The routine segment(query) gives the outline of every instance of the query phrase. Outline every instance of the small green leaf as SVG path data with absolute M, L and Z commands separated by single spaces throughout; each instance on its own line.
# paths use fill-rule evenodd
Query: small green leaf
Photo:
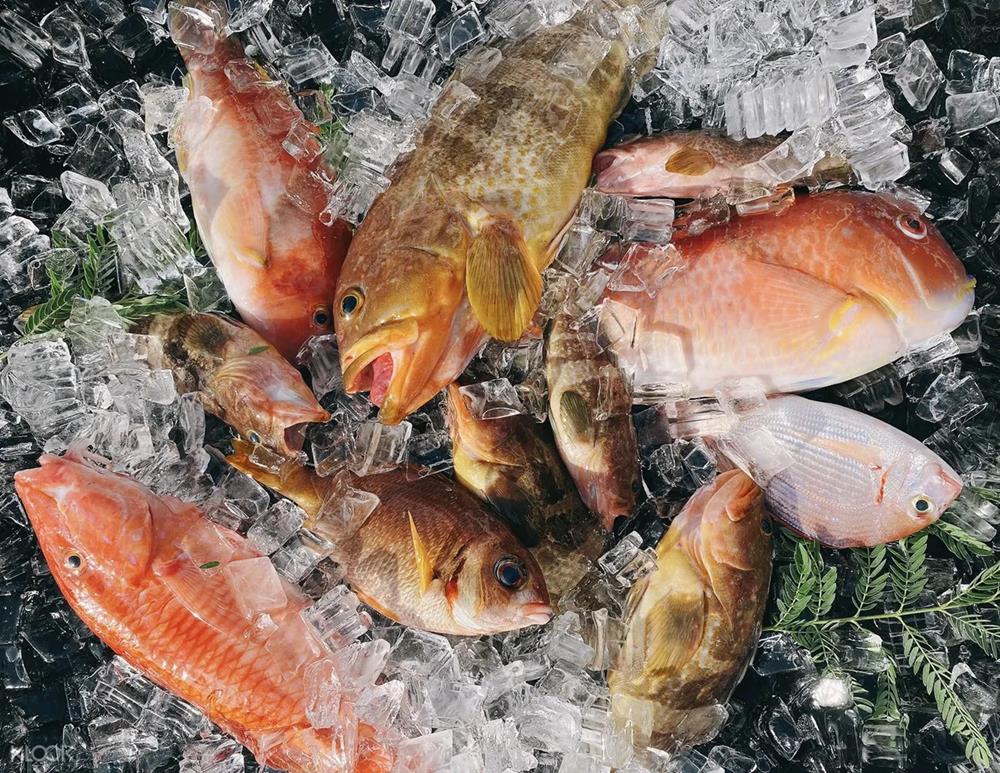
M 254 355 L 262 353 L 268 351 L 271 347 L 268 345 L 260 345 L 252 348 L 248 351 L 248 355 Z
M 215 568 L 220 565 L 220 561 L 210 561 L 201 565 L 199 568 L 205 570 Z

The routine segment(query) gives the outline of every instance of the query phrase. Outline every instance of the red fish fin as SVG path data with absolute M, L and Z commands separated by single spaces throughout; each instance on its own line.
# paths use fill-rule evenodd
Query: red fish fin
M 201 621 L 221 631 L 229 631 L 244 624 L 233 590 L 226 577 L 220 572 L 218 567 L 198 566 L 187 554 L 181 554 L 170 561 L 154 561 L 153 572 L 181 605 Z
M 542 281 L 540 271 L 532 259 L 517 227 L 508 222 L 493 222 L 486 225 L 472 241 L 468 250 L 466 285 L 470 304 L 477 319 L 489 335 L 501 340 L 516 341 L 528 326 L 539 304 L 542 293 Z

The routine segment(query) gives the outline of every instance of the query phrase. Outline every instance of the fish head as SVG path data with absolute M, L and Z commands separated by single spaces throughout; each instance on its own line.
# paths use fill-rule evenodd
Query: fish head
M 546 584 L 541 569 L 530 552 L 509 533 L 488 532 L 480 539 L 467 546 L 462 555 L 462 563 L 453 586 L 448 589 L 451 611 L 457 622 L 469 630 L 485 633 L 496 633 L 533 625 L 544 625 L 551 619 L 553 612 Z
M 306 292 L 303 296 L 291 299 L 282 309 L 275 303 L 268 304 L 267 315 L 256 315 L 250 310 L 241 308 L 241 315 L 248 324 L 270 343 L 288 360 L 293 360 L 309 338 L 333 333 L 333 316 L 331 311 L 329 298 L 318 292 Z
M 867 198 L 864 208 L 855 207 L 852 211 L 885 237 L 886 255 L 872 255 L 860 284 L 868 297 L 888 312 L 905 340 L 913 345 L 959 327 L 973 307 L 975 283 L 937 228 L 911 203 L 880 194 L 851 194 Z
M 302 448 L 304 437 L 304 424 L 328 422 L 330 414 L 322 408 L 297 371 L 275 351 L 270 350 L 232 357 L 212 375 L 212 397 L 218 405 L 222 418 L 247 439 L 267 446 L 288 456 Z
M 369 260 L 350 260 L 344 269 L 334 300 L 335 320 L 345 387 L 348 393 L 368 392 L 372 402 L 380 408 L 380 419 L 387 424 L 396 424 L 450 383 L 464 366 L 456 349 L 465 345 L 454 339 L 454 321 L 464 295 L 463 280 L 449 260 L 432 252 L 419 249 L 405 248 Z
M 739 470 L 730 470 L 720 474 L 713 483 L 704 489 L 707 495 L 702 506 L 699 533 L 702 555 L 711 572 L 711 563 L 747 572 L 770 562 L 772 523 L 764 505 L 764 494 L 751 478 Z
M 895 528 L 888 540 L 900 539 L 928 526 L 937 520 L 963 490 L 962 477 L 930 450 L 905 451 L 888 469 L 882 487 L 883 501 L 891 513 L 885 520 Z
M 15 486 L 53 575 L 70 600 L 98 599 L 108 589 L 125 589 L 140 583 L 150 563 L 154 539 L 150 505 L 145 491 L 140 485 L 121 476 L 104 472 L 69 455 L 62 457 L 42 455 L 39 468 L 21 471 L 15 474 Z

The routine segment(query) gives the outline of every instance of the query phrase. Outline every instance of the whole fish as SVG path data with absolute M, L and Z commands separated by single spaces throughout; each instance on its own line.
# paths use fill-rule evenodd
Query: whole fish
M 726 471 L 696 492 L 675 519 L 657 547 L 657 568 L 632 586 L 627 601 L 626 636 L 617 665 L 608 675 L 614 717 L 622 726 L 633 717 L 652 714 L 651 745 L 668 750 L 709 740 L 715 733 L 716 704 L 724 704 L 743 675 L 755 649 L 766 604 L 771 571 L 771 528 L 760 491 L 742 471 Z
M 369 392 L 383 422 L 395 424 L 458 377 L 487 336 L 514 341 L 527 329 L 542 295 L 541 272 L 550 262 L 587 182 L 593 156 L 603 142 L 608 124 L 622 106 L 629 78 L 629 48 L 640 23 L 658 24 L 660 9 L 611 0 L 601 10 L 589 6 L 566 23 L 540 30 L 521 41 L 501 47 L 499 62 L 466 62 L 447 85 L 413 151 L 395 167 L 390 188 L 378 197 L 358 230 L 347 257 L 334 301 L 337 332 L 346 388 L 350 392 Z M 615 16 L 607 11 L 621 4 Z
M 551 323 L 546 343 L 545 370 L 549 394 L 549 416 L 558 449 L 587 507 L 600 516 L 605 529 L 611 531 L 617 517 L 631 515 L 635 505 L 635 490 L 639 476 L 637 437 L 630 417 L 631 397 L 622 374 L 598 344 L 594 331 L 584 327 L 576 328 L 573 318 L 561 313 Z
M 766 410 L 746 415 L 723 441 L 723 449 L 737 465 L 757 471 L 765 486 L 767 505 L 774 517 L 802 535 L 834 548 L 867 547 L 901 539 L 935 522 L 962 490 L 963 484 L 957 473 L 927 447 L 903 432 L 871 416 L 844 407 L 789 395 L 770 399 Z
M 448 386 L 448 422 L 452 439 L 455 476 L 464 487 L 496 509 L 523 543 L 535 549 L 533 554 L 541 567 L 551 596 L 556 599 L 577 583 L 603 551 L 604 535 L 588 511 L 560 457 L 549 429 L 524 414 L 484 421 L 473 416 L 456 383 Z
M 245 437 L 287 455 L 301 449 L 303 441 L 302 425 L 311 422 L 326 422 L 330 414 L 322 408 L 298 371 L 258 334 L 247 326 L 217 315 L 191 312 L 146 317 L 133 327 L 132 332 L 149 335 L 155 343 L 147 354 L 152 367 L 172 370 L 178 392 L 196 394 L 205 409 L 230 425 Z
M 957 327 L 972 308 L 974 283 L 936 228 L 907 203 L 880 194 L 836 191 L 799 199 L 782 214 L 740 218 L 703 234 L 675 241 L 684 265 L 665 275 L 654 260 L 635 266 L 653 292 L 606 291 L 602 318 L 603 332 L 622 370 L 633 377 L 636 397 L 656 396 L 668 391 L 692 396 L 709 394 L 732 378 L 754 379 L 768 392 L 802 391 L 842 382 L 884 366 L 914 346 Z
M 312 469 L 293 463 L 278 473 L 253 465 L 250 445 L 237 440 L 228 460 L 233 466 L 299 504 L 308 514 L 307 526 L 329 537 L 336 545 L 334 556 L 345 572 L 345 578 L 360 599 L 383 614 L 402 624 L 440 633 L 460 635 L 481 635 L 547 623 L 552 614 L 544 576 L 529 551 L 519 543 L 509 529 L 468 492 L 442 476 L 425 476 L 411 482 L 403 469 L 360 478 L 346 473 L 349 487 L 377 495 L 379 503 L 359 528 L 344 535 L 342 521 L 330 520 L 324 507 L 344 492 L 342 479 L 318 476 Z
M 629 196 L 653 196 L 675 198 L 691 198 L 729 193 L 741 189 L 757 189 L 773 187 L 780 182 L 767 166 L 758 162 L 781 145 L 784 138 L 767 136 L 739 141 L 726 136 L 703 131 L 676 131 L 640 138 L 600 152 L 595 158 L 596 188 L 605 193 Z M 825 156 L 810 171 L 848 177 L 850 169 L 845 161 Z
M 183 0 L 170 6 L 170 30 L 187 68 L 188 101 L 182 108 L 172 134 L 180 171 L 188 185 L 199 233 L 232 302 L 244 320 L 290 360 L 308 337 L 333 332 L 330 302 L 350 239 L 350 225 L 327 216 L 328 188 L 335 175 L 323 159 L 316 127 L 306 121 L 284 85 L 271 79 L 261 67 L 246 57 L 237 42 L 220 32 L 226 22 L 225 5 L 217 0 Z
M 343 699 L 332 727 L 313 726 L 306 707 L 338 687 L 332 653 L 299 614 L 310 602 L 298 589 L 279 577 L 267 557 L 254 550 L 241 535 L 209 521 L 198 508 L 169 496 L 159 496 L 129 478 L 98 469 L 75 458 L 42 455 L 39 468 L 15 473 L 15 487 L 34 529 L 53 577 L 74 611 L 101 640 L 155 683 L 193 704 L 252 751 L 261 764 L 297 773 L 358 770 L 387 771 L 392 768 L 392 752 L 374 742 L 374 727 L 360 726 L 360 740 L 368 749 L 365 759 L 358 761 L 357 724 L 350 701 Z

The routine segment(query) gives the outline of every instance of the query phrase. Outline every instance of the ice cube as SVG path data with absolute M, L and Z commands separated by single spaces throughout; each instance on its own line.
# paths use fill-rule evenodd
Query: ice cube
M 32 69 L 40 68 L 51 47 L 51 41 L 47 32 L 13 10 L 8 8 L 0 11 L 0 45 L 11 57 Z
M 440 635 L 407 628 L 391 648 L 386 668 L 386 675 L 392 675 L 397 673 L 410 677 L 426 677 L 435 672 L 458 674 L 458 663 L 448 639 Z
M 365 690 L 374 685 L 384 671 L 390 647 L 387 641 L 380 639 L 370 641 L 356 642 L 335 652 L 333 658 L 344 689 L 354 693 Z
M 298 84 L 309 80 L 328 81 L 333 79 L 339 65 L 318 35 L 314 35 L 288 45 L 283 48 L 281 60 L 282 67 L 292 81 Z
M 598 558 L 598 565 L 624 587 L 629 587 L 638 579 L 653 571 L 656 567 L 656 551 L 651 548 L 642 549 L 642 536 L 637 532 L 632 532 L 627 535 L 613 548 Z
M 395 723 L 405 700 L 406 684 L 400 680 L 391 680 L 375 686 L 371 686 L 357 698 L 356 709 L 359 719 L 376 727 L 388 727 Z
M 345 585 L 339 585 L 333 588 L 314 604 L 302 611 L 303 618 L 314 628 L 321 638 L 335 652 L 351 644 L 367 631 L 371 624 L 369 616 L 358 611 L 359 602 L 356 596 Z
M 90 64 L 83 33 L 84 22 L 69 5 L 61 5 L 41 19 L 41 26 L 50 36 L 53 59 L 69 68 L 88 69 Z
M 887 138 L 880 142 L 849 153 L 848 160 L 863 184 L 870 188 L 877 188 L 883 183 L 897 180 L 909 171 L 910 166 L 907 148 L 905 144 L 891 138 Z
M 918 29 L 943 17 L 948 11 L 948 0 L 912 0 L 911 10 L 905 22 L 906 30 Z
M 349 465 L 352 472 L 360 476 L 381 473 L 392 469 L 400 465 L 405 457 L 407 445 L 412 431 L 412 425 L 408 422 L 404 421 L 397 425 L 386 425 L 376 420 L 363 421 L 358 427 L 356 440 L 351 456 Z
M 326 539 L 307 530 L 302 530 L 291 538 L 276 552 L 271 557 L 277 571 L 290 582 L 298 583 L 324 559 L 328 557 L 333 547 Z
M 380 501 L 376 494 L 353 486 L 345 476 L 339 479 L 336 486 L 324 500 L 316 519 L 325 535 L 336 542 L 348 539 L 365 523 L 370 515 L 378 508 Z
M 244 773 L 244 759 L 241 745 L 229 736 L 210 735 L 191 742 L 184 747 L 180 762 L 180 773 Z
M 895 362 L 894 366 L 899 377 L 906 377 L 916 370 L 942 361 L 961 353 L 954 339 L 946 333 L 932 339 L 913 346 L 904 356 Z
M 927 108 L 939 88 L 944 83 L 944 78 L 927 45 L 923 40 L 916 40 L 909 45 L 906 56 L 895 75 L 895 80 L 903 95 L 914 109 L 920 111 Z
M 943 423 L 954 426 L 965 422 L 969 419 L 987 408 L 987 402 L 974 376 L 970 374 L 962 377 L 957 374 L 942 372 L 933 380 L 917 403 L 914 413 L 921 419 L 935 423 Z
M 519 707 L 514 716 L 523 742 L 536 749 L 554 752 L 571 752 L 576 748 L 580 738 L 582 717 L 580 708 L 572 703 L 551 695 L 533 696 L 524 706 Z
M 737 432 L 732 435 L 720 438 L 719 446 L 725 456 L 755 481 L 760 487 L 766 487 L 770 480 L 794 464 L 795 460 L 789 450 L 779 442 L 767 428 L 761 428 L 746 432 Z
M 423 771 L 436 770 L 446 768 L 454 752 L 454 742 L 452 730 L 446 730 L 403 741 L 398 745 L 395 765 L 392 773 L 419 773 Z
M 459 9 L 454 13 L 435 26 L 435 34 L 440 54 L 445 61 L 449 62 L 476 43 L 484 39 L 486 35 L 485 28 L 479 14 L 479 10 L 475 4 L 470 4 Z
M 250 528 L 247 533 L 247 538 L 254 547 L 264 553 L 273 553 L 301 528 L 305 520 L 305 513 L 293 503 L 287 500 L 279 500 L 272 505 Z
M 537 7 L 530 3 L 525 3 L 521 0 L 501 0 L 487 13 L 487 21 L 494 31 L 502 37 L 514 40 L 522 39 L 539 29 L 543 25 L 543 20 Z
M 866 763 L 888 763 L 891 768 L 902 769 L 906 767 L 908 740 L 907 735 L 908 717 L 905 715 L 899 719 L 870 719 L 864 724 L 861 739 L 863 745 L 864 759 Z
M 989 91 L 978 91 L 970 93 L 949 95 L 946 100 L 946 111 L 953 133 L 962 134 L 979 129 L 1000 120 L 1000 99 L 997 94 Z
M 497 419 L 522 414 L 527 412 L 516 390 L 506 377 L 460 387 L 459 393 L 465 401 L 470 412 L 475 418 L 486 420 Z
M 974 166 L 974 162 L 959 151 L 953 148 L 948 148 L 941 155 L 939 159 L 939 165 L 942 171 L 951 182 L 957 185 L 967 176 Z
M 731 747 L 719 745 L 712 748 L 708 755 L 708 760 L 714 763 L 728 773 L 755 773 L 758 768 L 754 760 Z
M 196 264 L 185 236 L 175 221 L 169 219 L 153 201 L 140 199 L 118 210 L 109 225 L 111 234 L 119 250 L 123 267 L 145 293 L 156 293 L 172 282 L 180 282 L 183 270 L 188 270 Z
M 185 87 L 147 85 L 142 89 L 143 97 L 143 112 L 145 120 L 145 131 L 150 134 L 158 134 L 168 131 L 173 127 L 180 109 L 188 101 L 189 93 Z
M 764 728 L 767 739 L 780 756 L 787 760 L 793 759 L 806 739 L 802 731 L 797 725 L 794 718 L 785 702 L 778 698 L 769 713 L 764 716 Z
M 625 217 L 622 235 L 627 241 L 637 241 L 663 245 L 668 244 L 672 237 L 675 211 L 673 199 L 628 199 L 626 203 Z
M 272 0 L 227 0 L 226 4 L 229 10 L 229 15 L 226 25 L 226 31 L 230 33 L 242 32 L 264 21 L 272 5 Z
M 287 606 L 288 598 L 283 584 L 270 560 L 265 557 L 259 557 L 227 562 L 221 572 L 232 586 L 241 613 L 249 620 L 253 620 L 260 614 L 276 613 Z
M 752 664 L 754 669 L 760 676 L 768 677 L 784 673 L 793 673 L 806 674 L 815 673 L 815 669 L 812 659 L 807 650 L 795 643 L 786 633 L 764 635 L 760 640 Z
M 874 47 L 878 40 L 876 28 L 875 9 L 874 5 L 866 5 L 859 10 L 832 20 L 823 26 L 823 33 L 827 45 L 837 49 L 846 49 L 858 44 L 862 44 L 869 47 Z
M 872 52 L 872 59 L 879 71 L 885 74 L 893 74 L 898 70 L 908 52 L 905 35 L 901 31 L 881 39 Z
M 4 126 L 9 130 L 22 142 L 33 147 L 39 147 L 52 144 L 62 139 L 62 130 L 50 120 L 44 112 L 36 108 L 32 108 L 7 117 L 3 121 Z

